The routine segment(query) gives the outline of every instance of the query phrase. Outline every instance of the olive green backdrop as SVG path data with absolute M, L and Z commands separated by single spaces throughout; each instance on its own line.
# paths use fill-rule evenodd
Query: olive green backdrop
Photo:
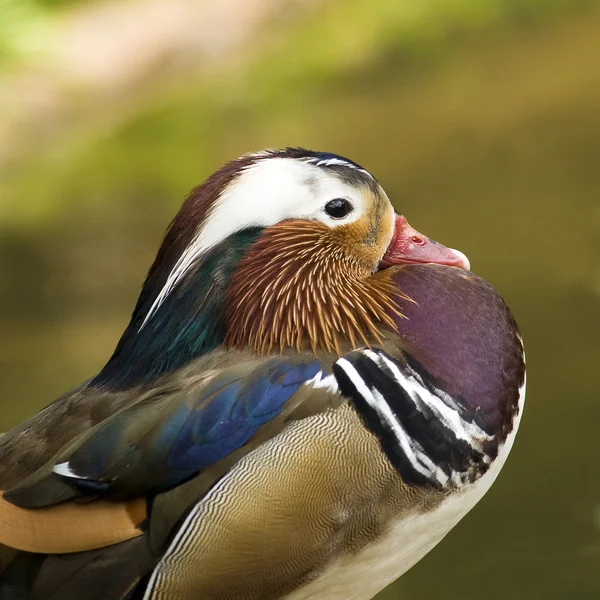
M 53 70 L 36 62 L 43 53 L 48 24 L 88 8 L 85 2 L 5 2 L 0 23 L 0 180 L 0 431 L 9 428 L 100 368 L 121 333 L 162 234 L 186 192 L 229 158 L 268 146 L 298 145 L 344 154 L 376 174 L 395 205 L 418 230 L 469 255 L 473 270 L 492 282 L 513 308 L 524 335 L 528 359 L 528 399 L 519 437 L 503 474 L 483 501 L 426 559 L 380 596 L 382 600 L 600 599 L 600 52 L 600 6 L 597 2 L 513 0 L 362 1 L 292 2 L 280 14 L 268 17 L 223 59 L 213 62 L 159 61 L 128 84 L 106 90 L 64 81 L 48 96 Z

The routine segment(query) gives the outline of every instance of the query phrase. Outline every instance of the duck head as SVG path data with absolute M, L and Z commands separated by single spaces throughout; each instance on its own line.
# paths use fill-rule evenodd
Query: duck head
M 111 358 L 94 382 L 118 388 L 148 382 L 217 347 L 250 347 L 261 354 L 285 349 L 340 352 L 350 346 L 379 339 L 382 327 L 394 327 L 394 318 L 400 314 L 396 284 L 384 273 L 390 266 L 411 263 L 436 263 L 469 269 L 466 256 L 432 241 L 412 228 L 403 216 L 396 214 L 385 192 L 370 173 L 352 161 L 333 154 L 294 149 L 249 154 L 227 164 L 192 191 L 169 228 L 145 282 L 130 323 Z

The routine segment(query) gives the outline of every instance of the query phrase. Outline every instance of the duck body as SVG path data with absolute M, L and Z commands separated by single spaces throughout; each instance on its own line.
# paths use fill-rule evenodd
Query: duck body
M 205 183 L 200 200 L 188 201 L 169 230 L 125 334 L 104 370 L 7 434 L 0 443 L 0 488 L 6 491 L 0 505 L 0 540 L 9 558 L 0 578 L 0 599 L 238 599 L 369 599 L 417 562 L 473 507 L 494 481 L 513 443 L 523 406 L 525 370 L 521 338 L 511 312 L 490 285 L 466 269 L 461 256 L 434 245 L 394 215 L 377 183 L 358 165 L 335 155 L 288 150 L 242 158 L 228 165 Z M 270 184 L 278 195 L 291 179 L 290 197 L 301 187 L 309 195 L 291 221 L 284 209 L 268 206 L 259 217 L 239 213 L 226 221 L 222 208 L 239 195 L 248 204 L 265 202 Z M 183 226 L 187 221 L 204 224 L 198 231 Z M 221 235 L 207 242 L 219 222 Z
M 426 381 L 439 381 L 440 370 L 444 370 L 438 352 L 447 358 L 447 374 L 456 368 L 466 374 L 460 389 L 451 390 L 463 402 L 465 393 L 480 399 L 496 397 L 502 389 L 506 394 L 506 412 L 496 434 L 501 441 L 496 450 L 490 450 L 491 460 L 470 484 L 454 487 L 448 485 L 410 503 L 410 508 L 394 514 L 376 539 L 356 554 L 349 554 L 335 561 L 321 577 L 291 594 L 289 598 L 296 600 L 345 598 L 352 600 L 371 598 L 406 572 L 443 539 L 448 532 L 472 509 L 491 487 L 509 455 L 517 433 L 525 398 L 525 384 L 520 339 L 512 318 L 495 292 L 483 280 L 454 268 L 427 265 L 403 267 L 400 272 L 404 291 L 411 290 L 421 302 L 410 307 L 417 312 L 421 311 L 431 316 L 424 324 L 407 310 L 408 321 L 398 323 L 404 337 L 412 339 L 411 357 L 418 356 L 433 368 Z M 489 365 L 495 362 L 499 375 L 494 385 L 489 378 Z M 457 284 L 463 292 L 456 295 L 442 293 L 441 287 L 451 290 Z M 521 382 L 516 394 L 509 382 L 514 378 Z M 466 328 L 462 317 L 480 325 Z M 412 282 L 425 286 L 419 292 L 411 287 Z M 478 349 L 474 338 L 479 338 L 481 344 Z M 436 359 L 429 354 L 434 346 Z M 445 302 L 452 298 L 451 307 Z M 451 386 L 442 386 L 449 392 Z M 470 282 L 465 287 L 464 278 Z M 463 309 L 470 306 L 472 312 Z M 481 403 L 475 408 L 481 411 Z
M 494 481 L 512 446 L 523 401 L 524 381 L 516 389 L 506 385 L 515 377 L 522 377 L 521 344 L 509 311 L 491 287 L 478 277 L 455 268 L 430 265 L 399 267 L 397 277 L 405 293 L 420 300 L 401 305 L 407 318 L 398 320 L 397 326 L 410 346 L 400 351 L 398 338 L 392 335 L 389 342 L 371 351 L 352 352 L 333 364 L 338 384 L 350 401 L 300 421 L 238 464 L 228 477 L 188 517 L 190 524 L 202 524 L 203 535 L 195 534 L 190 539 L 214 540 L 198 548 L 199 556 L 190 565 L 203 564 L 196 589 L 203 589 L 201 597 L 220 598 L 367 599 L 404 573 L 443 538 L 446 533 L 477 503 Z M 380 454 L 390 432 L 365 401 L 360 389 L 345 380 L 346 372 L 357 373 L 369 388 L 384 390 L 399 378 L 374 383 L 379 371 L 369 360 L 380 352 L 408 378 L 401 383 L 408 390 L 411 372 L 416 376 L 412 381 L 452 388 L 445 380 L 456 369 L 465 374 L 462 384 L 452 390 L 465 406 L 474 401 L 472 413 L 462 413 L 465 423 L 486 424 L 489 435 L 487 450 L 473 457 L 468 446 L 461 447 L 450 431 L 443 432 L 426 420 L 410 431 L 413 442 L 425 447 L 429 439 L 436 442 L 427 452 L 442 469 L 423 475 L 403 454 L 395 455 L 393 443 L 387 456 Z M 308 582 L 286 595 L 283 585 L 266 596 L 264 584 L 253 594 L 246 581 L 235 576 L 238 571 L 247 573 L 255 556 L 257 540 L 263 540 L 268 548 L 260 546 L 259 556 L 271 552 L 266 580 L 275 585 L 279 577 L 289 582 L 289 565 L 301 559 L 302 540 L 315 540 L 315 527 L 324 541 L 308 559 L 310 567 L 298 568 Z M 210 514 L 238 515 L 236 510 L 220 508 L 222 502 L 236 502 L 234 490 L 227 489 L 228 483 L 240 493 L 238 504 L 245 507 L 245 518 L 257 526 L 252 535 L 243 534 L 229 521 L 210 523 Z M 181 576 L 180 541 L 176 539 L 161 561 L 166 581 L 177 579 L 168 575 L 171 568 Z M 255 511 L 250 509 L 264 488 L 284 499 L 294 489 L 295 498 L 293 514 L 288 504 L 258 503 Z M 411 398 L 391 409 L 396 416 L 418 411 Z M 309 473 L 303 473 L 301 486 L 296 478 L 309 454 L 317 452 Z M 283 457 L 273 449 L 278 446 L 295 448 L 297 453 Z M 485 404 L 503 393 L 506 401 L 500 413 L 496 402 Z M 298 507 L 313 515 L 321 515 L 321 521 L 308 520 Z M 489 378 L 490 362 L 498 368 L 495 382 Z M 299 546 L 289 546 L 290 531 L 294 532 Z M 409 362 L 423 360 L 417 375 Z M 452 402 L 439 387 L 437 394 L 452 406 Z M 222 554 L 218 553 L 214 539 L 222 543 Z M 445 365 L 437 353 L 443 352 L 448 359 Z M 399 392 L 387 391 L 386 397 L 400 396 Z M 235 483 L 243 478 L 246 486 L 237 488 Z M 251 465 L 261 465 L 261 471 L 253 471 Z M 273 544 L 276 539 L 284 543 L 284 548 Z M 174 598 L 186 592 L 177 588 Z M 192 575 L 180 578 L 188 584 Z M 268 463 L 276 455 L 276 464 Z

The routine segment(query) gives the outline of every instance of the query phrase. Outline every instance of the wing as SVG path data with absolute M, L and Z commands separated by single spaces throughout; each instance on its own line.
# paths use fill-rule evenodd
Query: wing
M 262 441 L 277 434 L 296 411 L 298 416 L 325 409 L 341 399 L 339 394 L 328 394 L 326 384 L 327 368 L 313 357 L 261 358 L 239 356 L 238 364 L 226 368 L 213 360 L 209 371 L 182 381 L 169 380 L 142 396 L 135 404 L 122 409 L 72 440 L 44 465 L 14 488 L 5 492 L 0 512 L 0 541 L 19 548 L 41 552 L 60 552 L 90 549 L 139 535 L 139 527 L 145 517 L 145 500 L 174 487 L 201 473 L 207 489 L 238 459 Z M 26 523 L 18 523 L 20 514 L 35 523 L 36 533 L 28 546 Z M 45 522 L 48 526 L 47 547 L 42 537 Z M 67 500 L 97 500 L 91 503 L 77 504 Z M 117 506 L 120 510 L 114 516 L 109 512 Z M 80 528 L 73 525 L 78 519 L 83 520 Z M 22 512 L 18 508 L 43 510 Z M 81 534 L 79 543 L 74 531 Z M 110 528 L 105 525 L 115 518 Z M 93 539 L 95 528 L 99 538 Z
M 349 353 L 335 362 L 329 386 L 348 400 L 338 406 L 294 422 L 241 459 L 205 495 L 194 496 L 194 479 L 187 484 L 189 496 L 196 498 L 169 544 L 161 550 L 161 559 L 145 587 L 146 600 L 174 597 L 251 600 L 283 598 L 301 588 L 298 598 L 347 597 L 353 585 L 369 585 L 352 581 L 352 568 L 335 576 L 336 568 L 368 549 L 373 553 L 403 517 L 427 513 L 452 491 L 484 473 L 491 459 L 483 450 L 488 436 L 478 425 L 478 416 L 459 406 L 401 353 L 394 358 L 381 350 L 362 349 Z M 155 508 L 163 517 L 180 493 L 180 488 L 158 497 Z M 396 549 L 417 544 L 410 528 L 393 543 Z M 413 563 L 398 562 L 388 581 L 396 578 Z M 382 587 L 381 581 L 374 581 L 371 596 Z M 389 558 L 390 545 L 382 554 Z
M 319 362 L 311 357 L 307 361 L 300 358 L 254 360 L 219 371 L 172 393 L 168 388 L 159 388 L 132 406 L 125 408 L 77 438 L 41 469 L 3 496 L 13 503 L 24 508 L 44 507 L 80 496 L 119 500 L 144 495 L 154 495 L 178 485 L 245 446 L 263 427 L 272 433 L 281 428 L 292 409 L 309 396 L 298 393 L 305 386 L 314 389 L 326 377 Z
M 18 554 L 0 576 L 0 598 L 24 597 L 79 598 L 83 589 L 94 590 L 98 598 L 121 598 L 156 561 L 145 536 L 141 545 L 130 540 L 147 532 L 149 508 L 155 503 L 164 506 L 153 520 L 152 537 L 160 547 L 193 498 L 185 496 L 189 486 L 181 483 L 193 479 L 195 495 L 211 488 L 239 459 L 292 422 L 341 403 L 341 396 L 329 390 L 331 359 L 322 364 L 313 357 L 286 357 L 263 359 L 241 353 L 230 367 L 231 355 L 213 357 L 196 366 L 162 383 L 104 420 L 68 441 L 47 463 L 6 493 L 0 504 L 0 543 L 37 554 Z M 17 442 L 33 430 L 35 438 L 43 438 L 43 427 L 34 419 L 9 436 Z M 58 425 L 47 414 L 41 415 L 50 431 Z M 110 593 L 102 591 L 101 580 L 112 581 Z M 65 414 L 61 407 L 52 406 L 50 413 Z M 174 497 L 159 493 L 171 489 L 177 492 Z M 134 567 L 124 570 L 121 564 L 124 560 Z M 52 555 L 40 562 L 40 553 Z M 85 412 L 85 425 L 92 420 Z M 203 371 L 201 375 L 189 375 L 196 370 Z
M 394 522 L 411 511 L 428 510 L 446 495 L 450 486 L 466 481 L 485 459 L 475 415 L 468 414 L 428 381 L 400 352 L 393 358 L 381 350 L 354 350 L 337 361 L 311 357 L 244 358 L 226 368 L 213 361 L 203 374 L 175 384 L 170 380 L 77 437 L 43 467 L 4 496 L 30 519 L 45 510 L 40 530 L 58 510 L 70 511 L 69 520 L 58 520 L 46 538 L 37 531 L 38 551 L 50 553 L 88 550 L 144 534 L 144 544 L 121 547 L 136 553 L 139 570 L 118 586 L 127 590 L 137 582 L 145 598 L 279 598 L 318 576 L 323 569 L 337 559 L 350 556 L 386 536 Z M 119 571 L 118 554 L 108 549 L 92 554 L 83 571 L 69 562 L 62 569 L 74 573 L 79 591 L 95 579 Z M 128 506 L 129 527 L 113 527 L 114 515 L 93 520 L 94 510 Z M 29 535 L 25 518 L 18 528 L 21 541 Z M 0 509 L 0 536 L 8 530 Z M 56 568 L 46 568 L 46 577 L 57 578 Z

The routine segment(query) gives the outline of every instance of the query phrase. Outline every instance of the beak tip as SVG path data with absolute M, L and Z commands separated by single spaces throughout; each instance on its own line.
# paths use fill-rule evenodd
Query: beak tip
M 460 261 L 460 267 L 466 270 L 470 270 L 470 262 L 467 256 L 462 252 L 456 249 L 450 248 L 450 251 L 456 255 Z

